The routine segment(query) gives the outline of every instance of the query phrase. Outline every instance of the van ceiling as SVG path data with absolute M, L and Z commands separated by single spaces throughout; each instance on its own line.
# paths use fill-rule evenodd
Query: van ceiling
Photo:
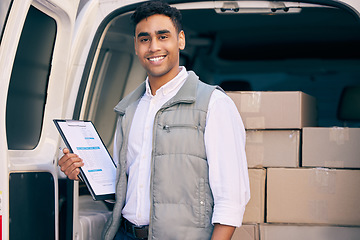
M 329 7 L 305 7 L 300 13 L 248 14 L 241 13 L 227 14 L 219 14 L 213 9 L 191 9 L 181 10 L 183 17 L 183 24 L 187 41 L 187 49 L 202 47 L 207 44 L 213 55 L 224 60 L 252 60 L 311 59 L 360 59 L 360 20 L 345 10 Z M 133 36 L 133 30 L 130 19 L 130 14 L 120 15 L 112 24 L 109 32 L 119 32 Z
M 219 58 L 227 60 L 254 60 L 304 58 L 316 58 L 331 59 L 344 58 L 351 59 L 360 57 L 360 21 L 344 10 L 332 8 L 303 8 L 301 13 L 287 14 L 219 14 L 212 9 L 190 10 L 183 10 L 183 23 L 185 32 L 196 33 L 196 36 L 190 34 L 189 39 L 198 37 L 202 39 L 207 38 L 215 41 L 219 41 L 219 47 L 216 51 Z

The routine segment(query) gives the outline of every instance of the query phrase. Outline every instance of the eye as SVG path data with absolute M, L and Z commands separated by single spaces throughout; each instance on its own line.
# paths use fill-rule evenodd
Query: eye
M 141 41 L 140 42 L 144 43 L 149 41 L 149 39 L 147 38 L 143 38 L 139 40 Z
M 166 35 L 162 35 L 158 38 L 161 40 L 164 40 L 168 38 Z

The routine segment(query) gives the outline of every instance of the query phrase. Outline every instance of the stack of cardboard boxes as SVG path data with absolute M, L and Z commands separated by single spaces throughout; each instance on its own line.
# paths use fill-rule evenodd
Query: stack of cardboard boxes
M 275 240 L 302 239 L 313 240 L 360 239 L 360 128 L 340 128 L 336 127 L 328 128 L 317 127 L 316 101 L 313 97 L 301 92 L 228 92 L 238 109 L 245 125 L 247 137 L 246 150 L 250 182 L 251 198 L 246 208 L 242 227 L 237 229 L 232 240 Z

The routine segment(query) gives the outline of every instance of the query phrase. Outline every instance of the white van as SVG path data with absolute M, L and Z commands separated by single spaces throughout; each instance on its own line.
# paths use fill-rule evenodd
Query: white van
M 142 1 L 120 0 L 0 0 L 0 211 L 0 239 L 98 239 L 102 225 L 111 210 L 111 205 L 98 202 L 93 203 L 83 184 L 68 180 L 59 173 L 57 162 L 63 145 L 52 119 L 84 119 L 93 121 L 108 148 L 111 153 L 116 116 L 113 110 L 115 104 L 145 79 L 146 74 L 133 51 L 133 27 L 130 22 L 130 14 Z M 316 97 L 318 104 L 318 126 L 360 126 L 359 119 L 355 117 L 348 119 L 337 114 L 342 90 L 349 86 L 360 86 L 360 0 L 348 0 L 244 1 L 175 1 L 167 1 L 181 10 L 186 38 L 186 48 L 181 54 L 181 64 L 194 71 L 207 83 L 220 85 L 226 90 L 281 91 L 302 91 Z M 84 224 L 82 216 L 98 215 L 104 216 L 102 221 L 94 220 Z

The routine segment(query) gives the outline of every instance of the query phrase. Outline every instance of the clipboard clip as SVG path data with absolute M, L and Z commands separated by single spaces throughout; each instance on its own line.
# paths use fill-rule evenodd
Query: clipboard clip
M 66 120 L 66 122 L 69 127 L 74 126 L 80 127 L 84 127 L 86 126 L 84 122 L 83 121 L 75 120 Z

